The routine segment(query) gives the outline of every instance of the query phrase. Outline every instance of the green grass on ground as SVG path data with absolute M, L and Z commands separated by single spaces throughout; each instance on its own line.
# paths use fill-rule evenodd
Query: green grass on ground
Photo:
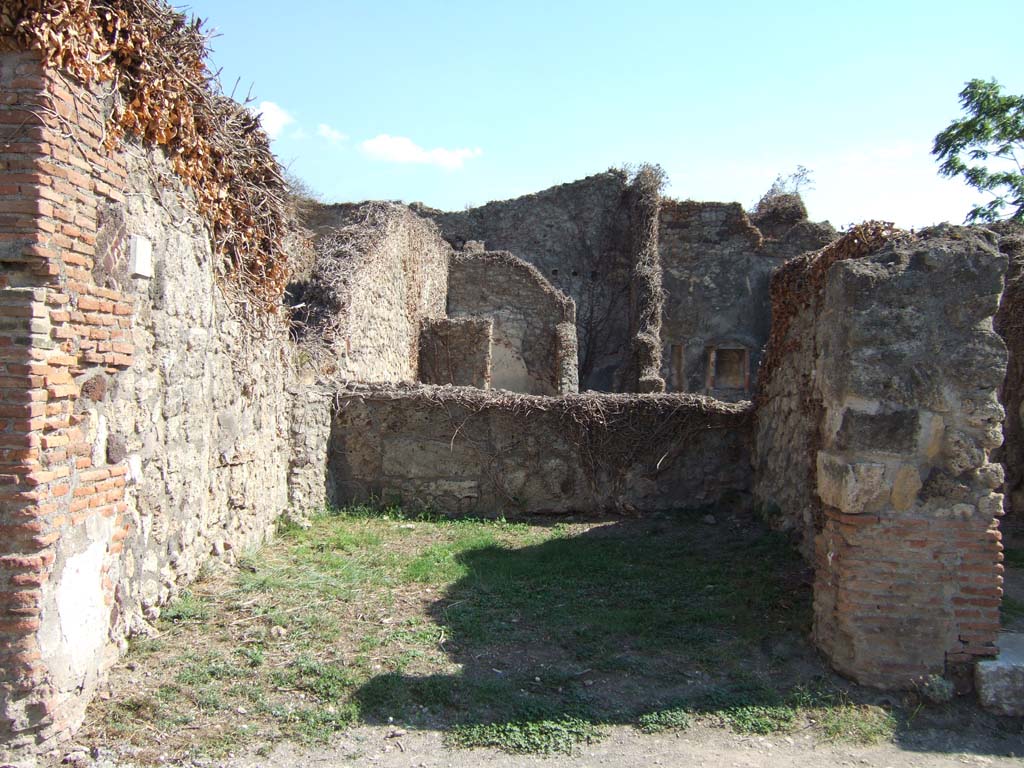
M 811 727 L 823 738 L 871 742 L 891 738 L 898 721 L 890 709 L 851 702 L 805 642 L 810 620 L 810 589 L 805 569 L 785 540 L 749 521 L 706 526 L 697 512 L 644 519 L 536 525 L 489 521 L 449 521 L 354 509 L 317 516 L 309 528 L 285 527 L 277 541 L 241 559 L 235 571 L 196 585 L 164 611 L 156 639 L 137 641 L 113 677 L 115 696 L 92 707 L 85 735 L 92 743 L 138 745 L 137 759 L 146 759 L 148 744 L 156 755 L 219 754 L 283 739 L 320 743 L 357 723 L 392 723 L 408 728 L 441 728 L 451 746 L 492 746 L 511 752 L 563 753 L 599 737 L 608 724 L 632 724 L 643 733 L 684 730 L 696 721 L 746 734 L 771 734 Z

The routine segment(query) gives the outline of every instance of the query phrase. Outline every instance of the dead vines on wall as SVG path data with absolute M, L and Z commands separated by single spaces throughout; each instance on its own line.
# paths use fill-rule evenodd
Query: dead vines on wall
M 645 164 L 636 172 L 626 192 L 630 221 L 630 235 L 629 242 L 631 266 L 630 280 L 631 290 L 631 331 L 630 356 L 622 376 L 625 390 L 639 392 L 663 392 L 666 386 L 661 374 L 661 329 L 664 299 L 658 245 L 661 192 L 667 178 L 660 166 Z
M 748 430 L 753 421 L 753 410 L 749 403 L 728 403 L 701 395 L 679 393 L 653 394 L 584 393 L 559 396 L 540 396 L 458 387 L 352 385 L 338 390 L 335 395 L 335 412 L 340 409 L 344 400 L 355 397 L 373 401 L 402 401 L 424 409 L 444 409 L 450 416 L 454 439 L 468 440 L 487 456 L 485 441 L 466 430 L 470 416 L 496 412 L 520 425 L 539 418 L 554 418 L 562 432 L 576 448 L 586 478 L 595 495 L 603 485 L 613 498 L 624 494 L 627 471 L 642 461 L 653 466 L 654 474 L 669 467 L 677 456 L 708 430 Z M 504 493 L 495 471 L 491 479 L 499 493 Z
M 112 149 L 124 137 L 164 148 L 176 172 L 196 194 L 199 208 L 210 227 L 221 276 L 236 290 L 235 298 L 262 312 L 275 312 L 290 272 L 282 241 L 289 228 L 286 195 L 282 172 L 256 114 L 223 94 L 215 75 L 207 68 L 208 38 L 200 20 L 186 17 L 161 0 L 4 0 L 0 12 L 0 35 L 6 46 L 39 51 L 46 65 L 76 78 L 88 87 L 102 83 L 111 83 L 113 99 L 107 122 L 107 144 Z

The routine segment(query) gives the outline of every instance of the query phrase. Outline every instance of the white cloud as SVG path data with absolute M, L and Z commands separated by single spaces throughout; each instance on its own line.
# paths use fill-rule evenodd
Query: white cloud
M 286 127 L 296 122 L 294 117 L 277 104 L 269 101 L 262 101 L 255 111 L 258 113 L 263 128 L 271 139 L 277 139 Z
M 372 157 L 389 162 L 412 164 L 424 164 L 435 165 L 448 170 L 460 169 L 466 160 L 483 155 L 482 149 L 476 148 L 446 149 L 442 148 L 426 149 L 418 145 L 409 138 L 385 134 L 381 134 L 360 144 L 362 151 Z
M 333 143 L 338 143 L 349 138 L 347 135 L 337 130 L 326 124 L 322 123 L 318 125 L 317 131 L 317 135 Z

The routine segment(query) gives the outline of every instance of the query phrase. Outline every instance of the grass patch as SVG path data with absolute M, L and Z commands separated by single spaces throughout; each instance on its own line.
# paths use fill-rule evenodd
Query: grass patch
M 184 590 L 178 598 L 163 609 L 161 616 L 164 621 L 173 623 L 192 622 L 205 622 L 209 617 L 209 605 L 202 599 L 196 596 L 190 590 Z
M 570 754 L 580 745 L 596 740 L 600 734 L 600 729 L 589 721 L 578 718 L 565 718 L 557 720 L 525 721 L 457 726 L 446 735 L 445 741 L 447 745 L 462 748 L 489 747 L 513 754 Z
M 671 708 L 673 709 L 660 710 L 642 715 L 637 720 L 636 727 L 641 733 L 652 734 L 673 731 L 680 731 L 685 730 L 693 724 L 693 718 L 690 712 L 683 708 Z
M 844 703 L 821 711 L 818 721 L 822 732 L 828 739 L 867 745 L 876 744 L 891 740 L 895 734 L 898 722 L 891 712 L 877 706 Z
M 645 734 L 681 730 L 700 720 L 746 734 L 781 733 L 813 721 L 828 738 L 860 740 L 885 731 L 884 713 L 859 709 L 803 677 L 817 661 L 804 642 L 810 620 L 810 592 L 803 565 L 785 539 L 752 522 L 736 528 L 702 526 L 699 513 L 680 513 L 648 519 L 532 526 L 500 520 L 451 520 L 432 514 L 357 508 L 318 513 L 307 527 L 284 523 L 276 541 L 242 558 L 234 575 L 212 577 L 164 609 L 159 640 L 135 642 L 112 684 L 128 694 L 94 706 L 83 736 L 97 744 L 132 746 L 134 759 L 220 754 L 237 739 L 321 743 L 356 723 L 441 727 L 452 746 L 487 746 L 518 754 L 563 754 L 600 737 L 608 724 L 631 724 Z M 153 726 L 161 733 L 159 748 L 154 745 Z M 651 701 L 667 703 L 651 712 Z

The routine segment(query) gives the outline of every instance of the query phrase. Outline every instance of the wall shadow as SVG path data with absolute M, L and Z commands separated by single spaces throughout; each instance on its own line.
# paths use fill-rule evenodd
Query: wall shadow
M 614 522 L 575 536 L 559 537 L 517 550 L 487 545 L 458 555 L 466 573 L 430 606 L 430 617 L 443 631 L 443 650 L 456 668 L 451 674 L 416 675 L 414 658 L 402 671 L 377 675 L 359 688 L 356 697 L 365 721 L 444 730 L 461 726 L 581 719 L 594 724 L 634 724 L 646 714 L 681 708 L 732 724 L 737 716 L 753 715 L 755 729 L 803 708 L 827 705 L 893 705 L 898 722 L 897 742 L 908 750 L 1002 752 L 1001 733 L 1020 732 L 1020 722 L 1000 722 L 967 703 L 953 703 L 934 716 L 907 708 L 900 694 L 882 694 L 852 685 L 833 675 L 807 640 L 811 617 L 811 574 L 786 539 L 748 518 L 717 516 L 715 525 L 701 521 L 707 510 Z M 964 724 L 981 726 L 993 738 L 978 740 Z

